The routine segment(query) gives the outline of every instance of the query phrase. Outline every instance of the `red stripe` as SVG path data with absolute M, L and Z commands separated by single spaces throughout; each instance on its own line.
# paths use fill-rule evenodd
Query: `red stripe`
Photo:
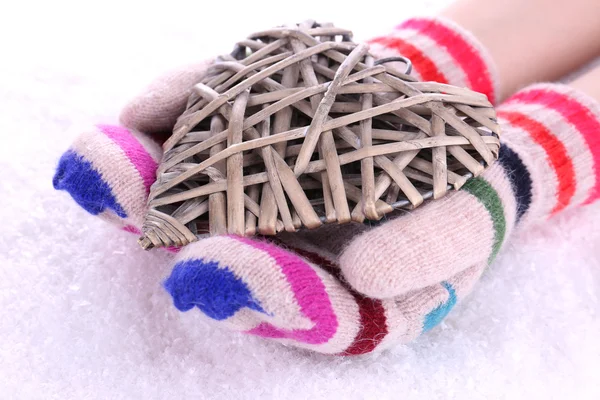
M 352 294 L 359 308 L 360 322 L 360 328 L 358 333 L 353 342 L 341 355 L 358 355 L 372 352 L 386 336 L 388 332 L 385 313 L 385 310 L 380 300 L 366 297 L 356 292 L 346 284 L 344 279 L 342 278 L 339 266 L 324 258 L 319 255 L 302 249 L 294 248 L 284 243 L 284 246 L 313 263 L 317 265 L 338 279 L 343 286 Z
M 532 104 L 538 104 L 552 109 L 558 112 L 582 134 L 592 154 L 594 162 L 594 168 L 595 184 L 584 204 L 589 204 L 600 198 L 600 123 L 595 115 L 585 106 L 570 96 L 554 91 L 538 89 L 534 89 L 521 92 L 511 97 L 509 101 L 517 101 Z
M 385 310 L 380 300 L 368 298 L 357 294 L 358 293 L 351 292 L 355 298 L 359 308 L 361 328 L 359 332 L 352 343 L 341 355 L 358 355 L 368 353 L 374 350 L 385 337 L 388 333 L 385 314 Z
M 437 21 L 423 18 L 414 18 L 406 21 L 397 27 L 400 29 L 413 29 L 428 37 L 446 49 L 464 71 L 469 81 L 471 89 L 485 94 L 492 103 L 495 103 L 495 92 L 494 87 L 487 64 L 481 56 L 478 50 L 469 43 L 461 34 Z
M 400 38 L 394 37 L 379 37 L 370 40 L 370 43 L 375 43 L 380 44 L 388 48 L 396 50 L 400 54 L 410 59 L 414 67 L 418 72 L 420 74 L 423 81 L 433 81 L 441 83 L 448 83 L 447 79 L 441 71 L 437 67 L 433 61 L 420 50 L 413 45 Z
M 576 177 L 573 164 L 563 143 L 545 126 L 541 123 L 519 112 L 503 111 L 498 111 L 498 116 L 503 118 L 509 121 L 511 125 L 518 127 L 526 131 L 534 141 L 544 149 L 551 164 L 556 173 L 558 180 L 558 184 L 557 203 L 551 213 L 553 215 L 568 206 L 575 192 L 576 186 Z

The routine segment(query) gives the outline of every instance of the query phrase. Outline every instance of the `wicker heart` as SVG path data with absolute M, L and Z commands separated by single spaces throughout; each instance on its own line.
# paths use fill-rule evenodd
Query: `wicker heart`
M 396 69 L 390 59 L 375 61 L 367 45 L 352 43 L 351 32 L 328 25 L 306 22 L 293 27 L 278 28 L 254 34 L 239 43 L 231 54 L 218 59 L 203 80 L 195 86 L 186 111 L 179 119 L 173 134 L 164 145 L 165 153 L 149 197 L 149 209 L 140 242 L 143 247 L 185 245 L 205 234 L 272 235 L 282 230 L 294 231 L 304 227 L 311 229 L 326 223 L 375 220 L 396 209 L 417 207 L 428 198 L 441 198 L 448 190 L 460 188 L 469 177 L 478 175 L 498 158 L 499 130 L 494 109 L 485 96 L 467 89 L 433 82 L 422 82 Z

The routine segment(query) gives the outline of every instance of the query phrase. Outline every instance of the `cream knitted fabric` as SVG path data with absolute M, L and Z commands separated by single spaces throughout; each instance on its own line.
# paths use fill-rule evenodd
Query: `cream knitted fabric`
M 207 67 L 213 60 L 208 60 L 201 63 L 186 66 L 170 71 L 159 77 L 146 88 L 136 97 L 125 106 L 121 112 L 120 119 L 121 124 L 131 129 L 164 138 L 168 137 L 177 119 L 183 112 L 192 87 L 201 80 Z
M 562 85 L 541 84 L 526 88 L 509 99 L 497 110 L 503 127 L 503 141 L 498 162 L 480 178 L 470 180 L 464 189 L 361 235 L 353 241 L 340 258 L 344 276 L 355 289 L 369 296 L 385 298 L 426 286 L 437 280 L 447 279 L 470 265 L 487 261 L 491 262 L 516 225 L 521 229 L 566 209 L 595 201 L 599 197 L 600 137 L 599 111 L 597 103 L 581 93 Z

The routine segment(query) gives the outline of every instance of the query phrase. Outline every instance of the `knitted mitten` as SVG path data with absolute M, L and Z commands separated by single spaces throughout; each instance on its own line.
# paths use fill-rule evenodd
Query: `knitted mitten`
M 355 289 L 369 296 L 380 298 L 392 297 L 443 281 L 470 265 L 491 263 L 509 236 L 517 227 L 521 229 L 565 210 L 595 201 L 600 194 L 600 110 L 595 100 L 565 85 L 551 84 L 537 84 L 524 89 L 514 95 L 498 108 L 498 115 L 503 134 L 498 162 L 480 177 L 469 180 L 461 190 L 374 229 L 358 237 L 348 246 L 340 257 L 341 268 L 346 279 Z
M 359 354 L 410 340 L 435 326 L 461 298 L 467 294 L 516 225 L 523 226 L 568 206 L 575 206 L 595 199 L 597 170 L 593 150 L 600 152 L 600 146 L 589 133 L 598 123 L 598 111 L 594 102 L 562 86 L 539 86 L 521 92 L 500 109 L 505 131 L 500 160 L 480 178 L 471 179 L 464 189 L 372 229 L 365 225 L 327 225 L 318 230 L 291 234 L 284 233 L 269 241 L 232 237 L 215 237 L 194 243 L 184 248 L 177 257 L 173 271 L 164 284 L 179 309 L 186 310 L 196 307 L 210 318 L 228 327 L 326 353 Z M 112 159 L 137 153 L 128 152 L 108 131 L 138 143 L 137 149 L 150 148 L 141 136 L 123 129 L 100 127 L 86 135 L 100 138 L 78 147 L 77 143 L 61 160 L 54 183 L 57 188 L 66 189 L 84 208 L 95 214 L 108 214 L 122 226 L 139 227 L 143 214 L 128 193 L 128 186 L 141 188 L 145 179 L 134 156 L 126 165 L 115 165 L 121 173 L 109 174 L 99 166 L 113 164 Z M 493 100 L 495 91 L 490 65 L 473 38 L 459 28 L 445 21 L 416 19 L 405 22 L 390 37 L 374 39 L 374 48 L 394 54 L 399 49 L 412 59 L 416 72 L 423 79 L 435 79 L 482 90 Z M 185 105 L 185 89 L 173 92 L 162 80 L 149 92 L 124 109 L 121 121 L 134 130 L 157 133 L 166 132 Z M 182 79 L 170 80 L 170 87 L 187 88 L 199 79 L 197 69 L 178 73 L 187 84 L 177 85 Z M 151 148 L 145 159 L 156 168 Z M 80 172 L 89 170 L 94 178 L 87 181 Z M 467 70 L 479 62 L 479 74 Z
M 178 117 L 183 111 L 194 84 L 201 80 L 209 62 L 205 62 L 169 72 L 157 79 L 140 95 L 131 101 L 121 112 L 120 121 L 127 128 L 115 126 L 101 125 L 89 129 L 78 136 L 69 149 L 60 159 L 53 181 L 54 189 L 67 191 L 78 204 L 88 212 L 135 234 L 139 234 L 145 216 L 147 199 L 150 187 L 156 178 L 156 170 L 162 156 L 162 147 L 158 144 L 167 138 Z
M 231 328 L 326 353 L 359 354 L 411 340 L 439 323 L 456 303 L 469 293 L 486 266 L 492 262 L 512 232 L 549 217 L 563 210 L 593 202 L 600 194 L 600 106 L 585 95 L 563 85 L 544 84 L 531 86 L 518 93 L 499 108 L 504 143 L 501 148 L 499 161 L 480 177 L 469 180 L 463 189 L 373 228 L 362 225 L 327 225 L 315 231 L 281 235 L 270 241 L 233 237 L 214 237 L 188 245 L 177 255 L 175 267 L 165 284 L 179 310 L 198 309 L 211 318 Z

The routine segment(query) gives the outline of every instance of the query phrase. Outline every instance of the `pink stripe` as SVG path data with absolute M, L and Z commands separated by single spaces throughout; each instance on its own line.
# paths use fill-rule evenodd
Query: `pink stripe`
M 132 225 L 129 225 L 125 226 L 121 229 L 123 230 L 130 233 L 138 235 L 142 234 L 141 233 L 139 229 Z
M 147 192 L 149 192 L 151 186 L 154 182 L 156 178 L 156 172 L 158 165 L 147 151 L 127 129 L 119 126 L 103 125 L 98 125 L 98 128 L 108 137 L 120 147 L 139 173 L 143 181 Z
M 469 43 L 462 35 L 451 28 L 435 20 L 422 18 L 408 19 L 397 28 L 413 29 L 430 38 L 446 49 L 451 56 L 456 60 L 460 67 L 466 73 L 471 89 L 485 94 L 493 104 L 495 101 L 495 93 L 492 81 L 488 67 L 476 48 Z
M 600 198 L 600 122 L 589 109 L 571 97 L 567 95 L 551 90 L 532 89 L 520 92 L 508 99 L 507 102 L 521 102 L 529 104 L 538 104 L 554 110 L 559 113 L 582 134 L 593 156 L 594 162 L 594 168 L 595 184 L 584 204 L 589 204 Z
M 289 338 L 303 343 L 314 344 L 326 343 L 336 333 L 338 322 L 324 285 L 314 270 L 300 258 L 265 242 L 232 236 L 243 243 L 265 252 L 277 262 L 290 285 L 303 314 L 315 323 L 311 330 L 288 330 L 279 328 L 265 322 L 246 332 L 252 334 L 270 338 Z

